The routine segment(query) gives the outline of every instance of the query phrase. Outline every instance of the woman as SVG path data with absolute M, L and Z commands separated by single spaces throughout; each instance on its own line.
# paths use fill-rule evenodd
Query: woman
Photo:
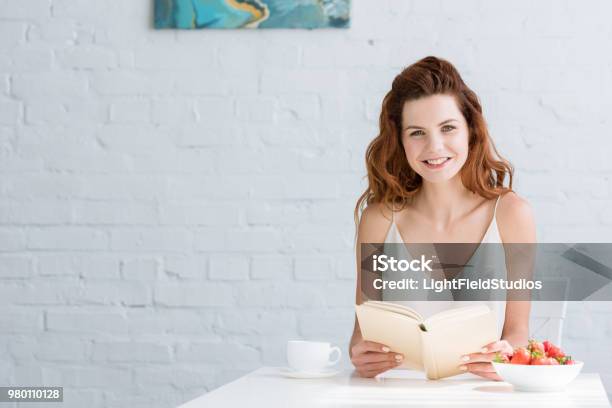
M 535 225 L 529 204 L 512 191 L 512 166 L 499 156 L 489 136 L 477 96 L 466 85 L 452 64 L 436 57 L 427 57 L 403 70 L 393 81 L 392 88 L 384 98 L 380 118 L 380 133 L 369 145 L 366 155 L 369 186 L 357 203 L 355 210 L 357 229 L 357 259 L 359 264 L 361 243 L 402 242 L 409 243 L 478 243 L 482 242 L 521 243 L 535 243 Z M 503 312 L 503 328 L 500 340 L 483 346 L 482 352 L 464 356 L 460 368 L 487 379 L 500 380 L 490 363 L 497 352 L 511 353 L 514 347 L 527 344 L 530 302 L 508 301 Z M 350 345 L 351 360 L 360 376 L 371 377 L 401 364 L 403 356 L 391 351 L 384 345 L 363 340 L 357 319 Z M 358 267 L 357 302 L 362 304 L 360 271 Z M 360 217 L 358 213 L 367 205 Z M 508 187 L 503 185 L 507 177 Z

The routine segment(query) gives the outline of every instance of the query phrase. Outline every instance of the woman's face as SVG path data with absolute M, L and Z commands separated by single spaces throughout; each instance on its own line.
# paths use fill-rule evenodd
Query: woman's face
M 468 153 L 469 132 L 467 124 L 453 96 L 440 94 L 405 102 L 402 112 L 402 133 L 401 137 L 408 162 L 414 171 L 418 173 L 423 179 L 433 183 L 446 181 L 458 174 L 467 159 Z

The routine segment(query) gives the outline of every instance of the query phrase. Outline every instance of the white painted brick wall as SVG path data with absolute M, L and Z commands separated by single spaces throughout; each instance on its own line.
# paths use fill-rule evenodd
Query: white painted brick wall
M 540 241 L 610 241 L 612 197 L 611 125 L 612 93 L 610 1 L 354 0 L 350 30 L 192 31 L 152 31 L 152 2 L 145 0 L 0 0 L 0 384 L 56 384 L 66 386 L 65 407 L 170 407 L 212 389 L 259 366 L 283 364 L 285 340 L 298 337 L 328 339 L 346 348 L 353 324 L 354 276 L 352 208 L 364 185 L 363 154 L 375 132 L 381 100 L 399 69 L 430 53 L 451 59 L 481 98 L 498 149 L 517 166 L 516 189 L 533 203 Z M 563 344 L 587 362 L 586 371 L 599 372 L 612 393 L 611 304 L 571 304 Z

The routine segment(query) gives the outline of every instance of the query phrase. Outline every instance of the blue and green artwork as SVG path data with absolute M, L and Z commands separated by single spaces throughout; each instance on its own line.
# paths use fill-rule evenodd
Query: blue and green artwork
M 350 19 L 350 0 L 155 0 L 155 28 L 201 29 L 206 28 L 214 29 L 255 28 L 348 28 Z

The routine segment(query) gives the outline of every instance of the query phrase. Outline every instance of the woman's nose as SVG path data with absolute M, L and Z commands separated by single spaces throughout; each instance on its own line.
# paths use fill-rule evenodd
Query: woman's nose
M 442 150 L 444 146 L 444 141 L 442 135 L 436 132 L 434 132 L 429 134 L 428 141 L 428 148 L 432 151 Z

